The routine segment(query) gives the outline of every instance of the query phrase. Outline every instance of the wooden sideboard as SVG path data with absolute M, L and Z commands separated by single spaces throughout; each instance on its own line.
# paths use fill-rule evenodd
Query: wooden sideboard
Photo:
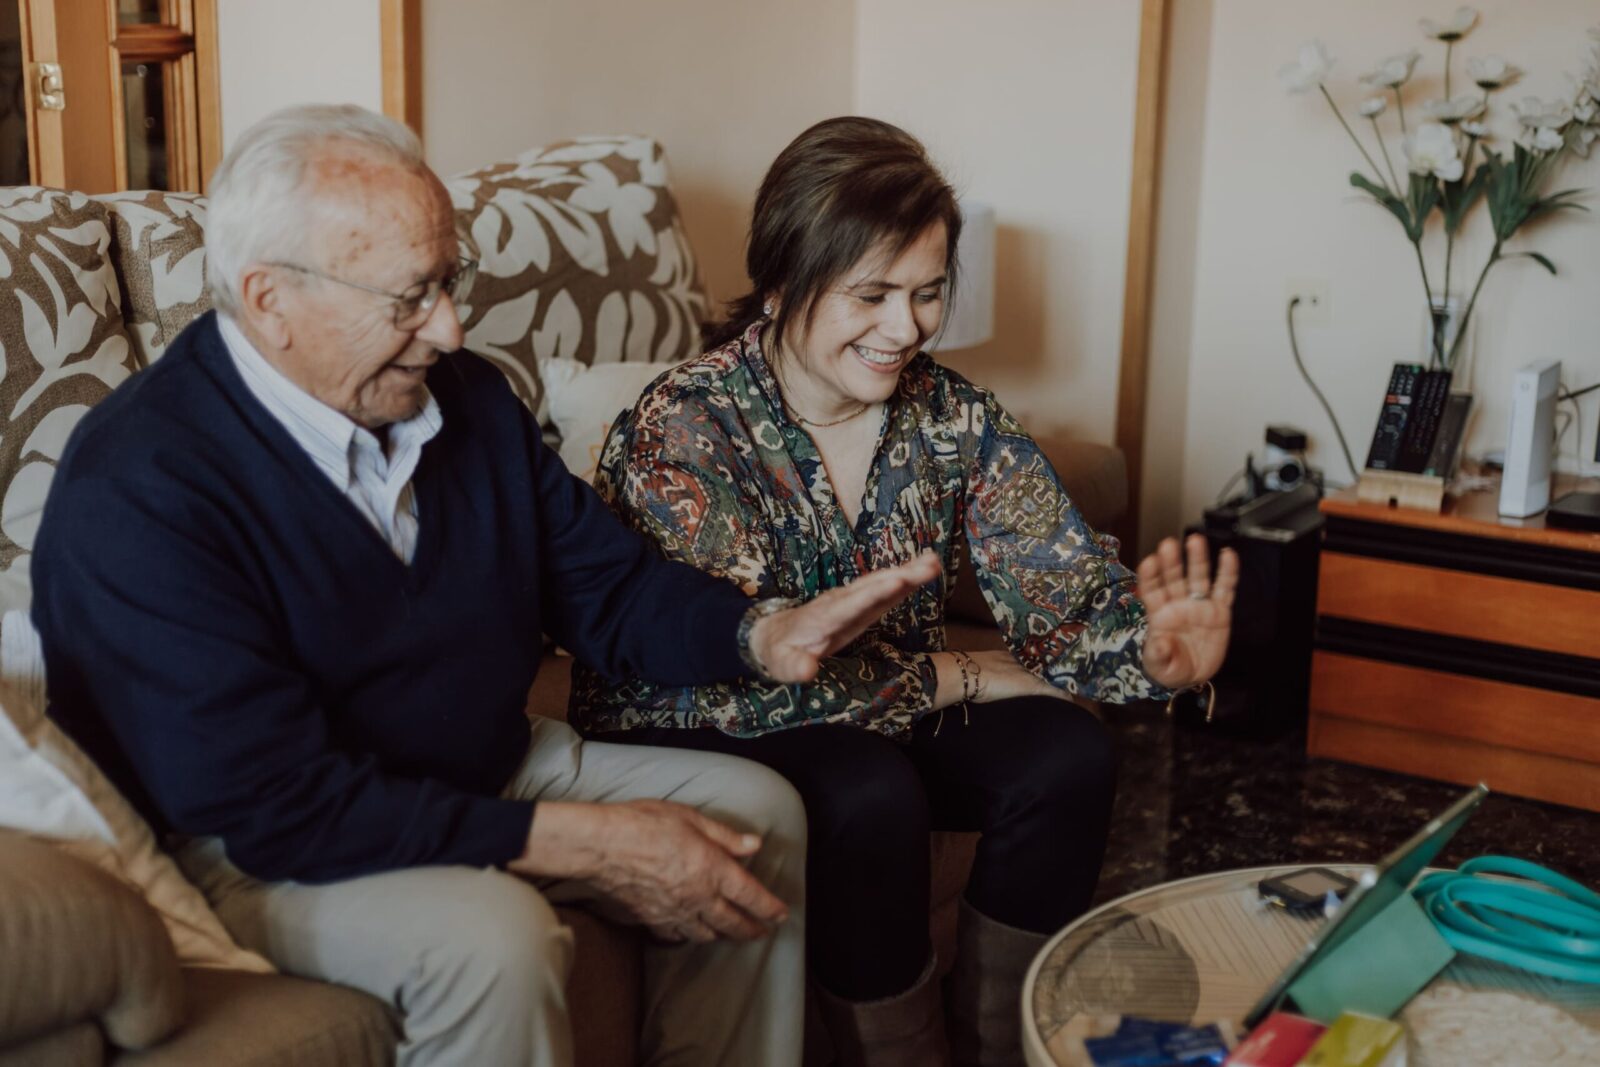
M 1546 528 L 1542 519 L 1504 519 L 1496 514 L 1497 491 L 1448 498 L 1444 512 L 1434 513 L 1359 503 L 1352 492 L 1331 495 L 1320 505 L 1327 519 L 1320 560 L 1307 753 L 1464 784 L 1484 781 L 1498 791 L 1600 811 L 1600 534 Z

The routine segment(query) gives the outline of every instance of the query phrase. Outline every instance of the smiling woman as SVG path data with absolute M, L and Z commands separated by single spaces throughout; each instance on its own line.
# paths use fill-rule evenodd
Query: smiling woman
M 981 1007 L 1009 1001 L 1042 937 L 1085 908 L 1094 889 L 1112 797 L 1112 759 L 1104 729 L 1092 714 L 1061 698 L 1070 693 L 1112 702 L 1163 695 L 1214 673 L 1225 648 L 1235 562 L 1224 563 L 1214 590 L 1198 539 L 1186 575 L 1174 541 L 1135 592 L 1133 575 L 1116 560 L 1116 543 L 1086 526 L 1037 444 L 991 394 L 926 355 L 958 272 L 955 251 L 962 221 L 952 189 L 913 136 L 880 120 L 838 117 L 808 128 L 777 157 L 758 192 L 746 258 L 753 289 L 736 302 L 705 355 L 659 377 L 609 434 L 594 483 L 603 496 L 667 555 L 737 583 L 750 596 L 808 601 L 875 568 L 934 551 L 946 568 L 800 686 L 751 681 L 696 687 L 661 686 L 575 668 L 570 721 L 605 740 L 714 751 L 755 759 L 783 773 L 805 799 L 810 828 L 807 919 L 811 966 L 845 1063 L 940 1065 L 942 1024 L 928 932 L 929 829 L 978 829 L 985 835 L 963 901 L 948 1011 L 959 1062 L 1012 1062 L 972 1053 L 1016 1048 L 1017 1018 Z M 968 652 L 947 647 L 944 615 L 963 540 L 1008 650 Z M 866 1049 L 863 1033 L 897 1035 Z

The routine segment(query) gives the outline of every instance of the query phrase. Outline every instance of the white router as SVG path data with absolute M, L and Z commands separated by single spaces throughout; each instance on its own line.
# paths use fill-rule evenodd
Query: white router
M 1546 360 L 1528 364 L 1515 373 L 1503 474 L 1498 510 L 1501 515 L 1522 518 L 1533 516 L 1545 510 L 1550 503 L 1555 408 L 1559 388 L 1561 364 L 1559 360 Z

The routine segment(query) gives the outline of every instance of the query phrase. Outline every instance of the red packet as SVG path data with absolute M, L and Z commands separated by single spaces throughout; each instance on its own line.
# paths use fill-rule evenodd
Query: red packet
M 1296 1067 L 1326 1029 L 1323 1025 L 1308 1019 L 1285 1012 L 1275 1012 L 1269 1016 L 1236 1047 L 1226 1062 L 1225 1067 Z

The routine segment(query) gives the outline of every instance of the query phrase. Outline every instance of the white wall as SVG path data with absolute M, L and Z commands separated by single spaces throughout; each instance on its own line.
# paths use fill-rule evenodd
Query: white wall
M 1109 443 L 1114 431 L 1135 98 L 1139 3 L 1095 0 L 856 0 L 856 109 L 902 125 L 924 141 L 962 192 L 995 205 L 998 226 L 996 336 L 987 346 L 943 356 L 952 366 L 997 390 L 1003 401 L 1027 422 L 1069 427 L 1082 436 Z
M 302 103 L 356 103 L 375 110 L 382 110 L 379 0 L 217 0 L 218 41 L 224 150 L 231 145 L 238 134 L 262 117 L 282 107 Z
M 1182 452 L 1182 514 L 1197 516 L 1273 421 L 1290 421 L 1311 433 L 1313 462 L 1341 482 L 1350 479 L 1327 419 L 1291 364 L 1284 322 L 1286 278 L 1324 278 L 1330 286 L 1331 322 L 1300 330 L 1301 353 L 1340 418 L 1357 465 L 1363 463 L 1391 363 L 1416 358 L 1423 325 L 1423 293 L 1412 251 L 1393 218 L 1353 195 L 1346 176 L 1362 162 L 1319 96 L 1286 96 L 1274 75 L 1306 38 L 1321 37 L 1339 60 L 1328 87 L 1351 111 L 1365 94 L 1356 79 L 1376 58 L 1417 46 L 1425 56 L 1408 102 L 1437 96 L 1443 48 L 1420 35 L 1418 16 L 1442 16 L 1451 6 L 1428 0 L 1345 0 L 1337 5 L 1301 0 L 1226 0 L 1213 13 L 1200 174 L 1185 442 Z M 1479 299 L 1474 381 L 1480 407 L 1467 446 L 1475 454 L 1504 444 L 1508 383 L 1515 368 L 1535 358 L 1561 358 L 1569 387 L 1600 380 L 1600 230 L 1593 215 L 1574 213 L 1514 239 L 1515 249 L 1537 249 L 1554 259 L 1562 273 L 1554 279 L 1525 259 L 1497 266 Z M 1499 0 L 1479 4 L 1484 19 L 1456 52 L 1455 86 L 1464 82 L 1463 57 L 1496 51 L 1530 72 L 1509 97 L 1567 95 L 1563 71 L 1578 72 L 1599 10 L 1591 0 L 1544 0 L 1534 5 Z M 1458 252 L 1454 288 L 1471 284 L 1487 250 L 1481 216 Z M 1569 168 L 1559 186 L 1600 187 L 1600 158 Z M 1585 442 L 1592 454 L 1597 407 L 1591 397 L 1585 408 Z M 1437 287 L 1443 266 L 1437 257 L 1429 266 Z
M 471 169 L 542 143 L 576 135 L 627 132 L 647 133 L 665 144 L 679 205 L 714 300 L 728 300 L 744 291 L 743 244 L 754 194 L 768 165 L 786 143 L 814 121 L 853 109 L 854 0 L 674 0 L 423 0 L 424 132 L 430 162 L 443 174 Z

